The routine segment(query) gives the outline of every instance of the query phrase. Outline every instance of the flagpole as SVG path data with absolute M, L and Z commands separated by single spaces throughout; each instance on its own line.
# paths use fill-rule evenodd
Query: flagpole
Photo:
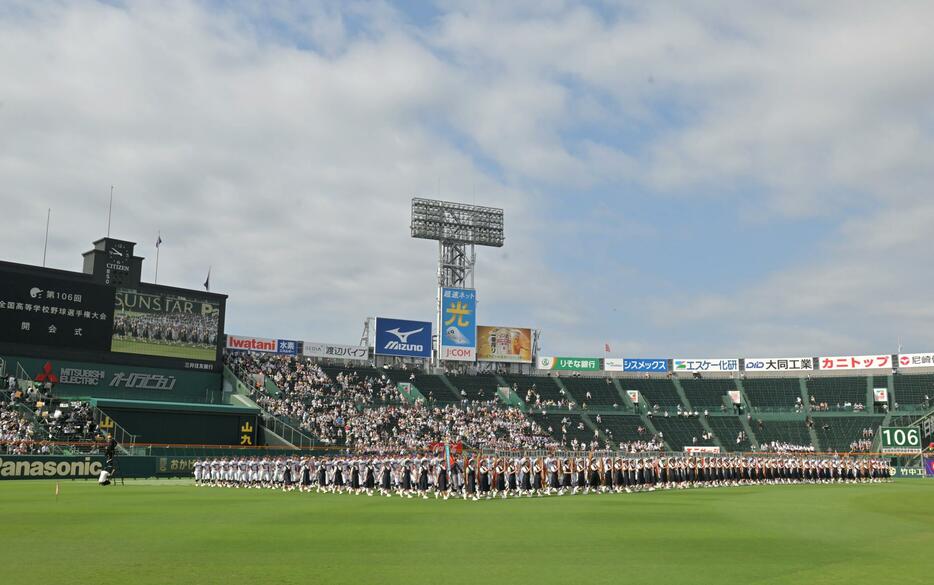
M 48 208 L 47 215 L 47 223 L 46 228 L 44 248 L 43 255 L 43 261 L 42 266 L 44 267 L 46 266 L 47 252 L 48 238 L 49 232 L 50 220 L 51 208 Z
M 158 284 L 158 277 L 159 257 L 161 245 L 161 230 L 157 237 L 156 249 L 157 253 L 155 265 L 155 271 L 154 284 Z
M 110 237 L 111 227 L 112 207 L 113 201 L 113 192 L 115 186 L 111 185 L 110 194 L 110 199 L 108 213 L 108 218 L 107 235 L 108 239 Z

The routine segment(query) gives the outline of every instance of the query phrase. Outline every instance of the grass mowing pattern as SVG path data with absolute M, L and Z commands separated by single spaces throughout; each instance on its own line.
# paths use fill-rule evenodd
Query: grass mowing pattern
M 0 481 L 0 558 L 4 585 L 60 583 L 147 584 L 152 583 L 401 584 L 617 584 L 642 583 L 665 584 L 929 584 L 934 582 L 934 481 L 903 480 L 891 485 L 765 486 L 611 495 L 570 496 L 482 502 L 442 501 L 198 487 L 176 482 L 135 481 L 102 489 L 90 482 L 62 482 L 62 494 L 56 504 L 53 481 Z
M 216 348 L 212 347 L 208 348 L 166 343 L 135 341 L 113 338 L 111 350 L 115 352 L 176 358 L 194 359 L 204 361 L 214 361 L 216 357 Z

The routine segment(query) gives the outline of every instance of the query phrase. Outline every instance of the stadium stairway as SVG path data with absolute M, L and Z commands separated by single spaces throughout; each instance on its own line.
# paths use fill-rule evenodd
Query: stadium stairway
M 620 403 L 624 412 L 640 412 L 639 405 L 632 402 L 620 384 L 619 378 L 613 376 L 612 383 L 620 398 Z
M 671 381 L 676 390 L 678 396 L 684 408 L 688 410 L 692 410 L 689 402 L 680 381 L 677 376 L 672 376 Z
M 505 404 L 517 407 L 524 413 L 528 412 L 528 406 L 518 392 L 516 392 L 510 384 L 500 375 L 496 373 L 495 378 L 499 388 L 505 389 L 505 396 L 502 391 L 498 391 L 500 398 Z
M 760 443 L 752 427 L 749 423 L 748 417 L 745 415 L 741 415 L 739 419 L 742 426 L 747 435 L 748 439 L 750 443 L 753 447 L 758 447 Z
M 746 451 L 750 450 L 751 445 L 747 431 L 747 440 L 738 444 L 736 442 L 736 438 L 740 431 L 745 431 L 744 427 L 741 422 L 743 417 L 732 415 L 712 415 L 707 417 L 709 426 L 713 429 L 715 436 L 719 438 L 718 446 L 720 446 L 722 451 L 727 451 L 736 450 L 737 445 L 740 450 Z
M 305 430 L 299 428 L 290 420 L 284 417 L 276 415 L 265 410 L 249 397 L 250 387 L 235 372 L 225 365 L 224 370 L 225 387 L 228 383 L 232 389 L 232 393 L 225 393 L 230 398 L 225 402 L 229 404 L 249 407 L 259 409 L 262 422 L 260 430 L 268 442 L 271 437 L 274 445 L 282 446 L 288 448 L 299 448 L 326 445 L 321 440 Z M 278 395 L 278 387 L 267 378 L 267 382 L 272 384 Z M 269 385 L 264 388 L 269 392 Z
M 708 417 L 701 412 L 699 419 L 704 430 L 712 436 L 712 439 L 715 445 L 721 449 L 721 451 L 727 451 L 722 440 L 713 430 L 708 420 Z
M 735 378 L 734 381 L 736 389 L 740 392 L 741 400 L 741 405 L 743 405 L 748 409 L 750 404 L 751 404 L 742 378 Z
M 605 443 L 611 442 L 610 440 L 594 421 L 589 414 L 581 414 L 581 418 L 591 431 L 596 431 L 601 441 Z
M 658 430 L 652 422 L 651 418 L 647 416 L 647 409 L 646 411 L 640 412 L 640 416 L 642 424 L 653 437 L 656 437 L 658 434 Z M 671 450 L 671 448 L 663 436 L 662 442 L 666 449 Z M 647 403 L 646 405 L 648 408 L 649 406 Z
M 444 405 L 449 404 L 459 404 L 461 401 L 461 397 L 454 386 L 448 378 L 444 376 L 429 374 L 417 374 L 412 382 L 422 395 L 431 402 L 436 402 Z
M 560 391 L 563 391 L 563 396 L 575 409 L 579 409 L 579 405 L 574 397 L 564 384 L 560 377 L 556 377 L 552 378 L 557 386 L 558 386 Z

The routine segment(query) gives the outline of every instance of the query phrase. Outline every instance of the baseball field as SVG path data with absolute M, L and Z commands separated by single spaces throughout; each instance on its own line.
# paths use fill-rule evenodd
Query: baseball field
M 187 481 L 127 481 L 125 486 L 100 487 L 89 481 L 64 481 L 56 498 L 54 481 L 0 481 L 0 562 L 3 584 L 91 583 L 136 584 L 169 583 L 204 584 L 401 583 L 405 584 L 624 583 L 683 584 L 931 584 L 934 566 L 934 481 L 905 479 L 889 484 L 738 487 L 630 494 L 572 496 L 485 501 L 447 501 L 199 487 Z

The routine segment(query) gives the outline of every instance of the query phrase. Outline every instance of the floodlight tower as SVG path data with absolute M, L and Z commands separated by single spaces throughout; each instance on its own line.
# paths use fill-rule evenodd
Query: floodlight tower
M 411 233 L 412 238 L 435 240 L 439 242 L 437 321 L 435 351 L 435 364 L 439 361 L 441 337 L 441 289 L 445 287 L 474 288 L 474 271 L 476 260 L 475 246 L 502 247 L 504 243 L 503 209 L 418 198 L 412 198 Z

